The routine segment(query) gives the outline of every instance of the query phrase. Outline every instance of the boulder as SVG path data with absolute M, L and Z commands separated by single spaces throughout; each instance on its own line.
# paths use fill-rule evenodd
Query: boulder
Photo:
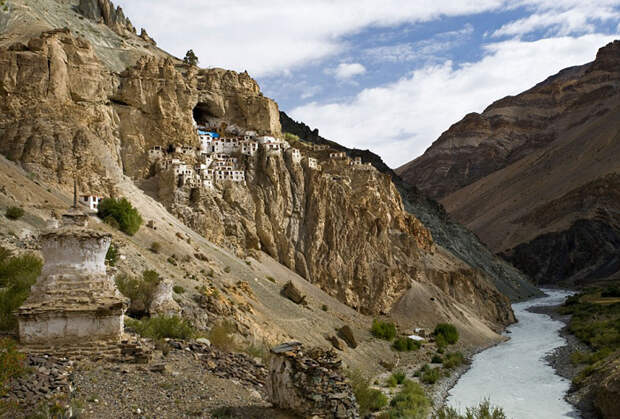
M 305 305 L 307 304 L 305 294 L 304 296 L 290 280 L 284 286 L 282 289 L 281 294 L 292 301 L 297 304 L 301 304 Z
M 327 337 L 327 339 L 333 346 L 335 348 L 341 351 L 344 351 L 345 347 L 345 345 L 343 341 L 336 336 L 332 335 Z
M 352 330 L 350 326 L 346 325 L 343 326 L 343 327 L 338 330 L 338 334 L 340 338 L 341 338 L 346 342 L 348 346 L 352 348 L 356 348 L 358 345 Z

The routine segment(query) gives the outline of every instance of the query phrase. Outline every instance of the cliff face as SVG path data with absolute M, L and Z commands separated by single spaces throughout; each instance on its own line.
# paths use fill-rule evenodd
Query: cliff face
M 349 149 L 320 136 L 317 128 L 313 130 L 302 122 L 296 122 L 283 112 L 279 112 L 283 131 L 295 134 L 306 140 L 316 144 L 326 144 L 337 150 L 346 152 L 350 157 L 361 157 L 363 161 L 371 163 L 377 170 L 391 178 L 401 196 L 405 210 L 417 217 L 431 233 L 434 241 L 473 268 L 479 270 L 490 278 L 495 286 L 505 295 L 514 300 L 540 295 L 540 291 L 531 283 L 527 276 L 502 259 L 496 256 L 470 231 L 458 223 L 453 221 L 445 211 L 442 205 L 428 197 L 416 187 L 407 184 L 375 154 L 368 150 Z
M 245 184 L 224 181 L 212 190 L 186 185 L 150 159 L 149 150 L 158 145 L 165 151 L 183 144 L 192 153 L 174 156 L 194 165 L 199 142 L 191 119 L 216 125 L 231 135 L 247 130 L 278 136 L 281 132 L 277 104 L 262 95 L 256 83 L 247 75 L 219 69 L 199 70 L 153 49 L 118 71 L 119 63 L 134 53 L 119 49 L 102 53 L 100 48 L 64 29 L 54 29 L 24 41 L 0 45 L 0 152 L 33 173 L 41 182 L 58 184 L 68 190 L 77 174 L 81 190 L 104 196 L 116 195 L 120 185 L 129 178 L 195 230 L 211 240 L 240 254 L 259 248 L 347 304 L 366 313 L 388 313 L 403 296 L 421 289 L 443 303 L 432 309 L 437 321 L 445 306 L 455 306 L 455 315 L 464 312 L 494 330 L 514 320 L 508 301 L 479 271 L 467 270 L 457 258 L 441 256 L 428 231 L 418 219 L 404 211 L 400 195 L 388 176 L 369 168 L 354 168 L 345 161 L 329 159 L 330 149 L 316 152 L 300 143 L 294 146 L 318 160 L 321 168 L 311 168 L 307 161 L 294 158 L 291 150 L 276 154 L 261 148 L 255 157 L 237 155 L 247 178 Z M 111 31 L 104 20 L 96 25 L 96 38 L 117 39 L 117 32 Z
M 98 192 L 106 191 L 110 181 L 105 177 L 117 178 L 122 174 L 139 177 L 148 171 L 148 163 L 145 158 L 147 150 L 154 145 L 185 144 L 196 146 L 198 142 L 192 122 L 192 110 L 204 103 L 212 104 L 219 117 L 262 133 L 279 134 L 278 112 L 276 103 L 261 95 L 255 82 L 246 75 L 216 70 L 200 70 L 175 65 L 173 59 L 147 55 L 120 74 L 108 70 L 88 41 L 75 37 L 67 28 L 45 32 L 25 44 L 18 43 L 0 49 L 0 110 L 0 132 L 5 140 L 0 145 L 0 152 L 24 165 L 47 180 L 63 183 L 70 183 L 74 173 L 79 173 L 83 189 Z
M 396 170 L 404 180 L 439 200 L 453 217 L 471 229 L 495 252 L 501 252 L 510 260 L 543 282 L 584 282 L 614 277 L 610 255 L 618 251 L 615 238 L 619 233 L 617 219 L 620 209 L 617 176 L 620 171 L 620 148 L 618 119 L 620 88 L 620 75 L 617 64 L 620 59 L 620 40 L 600 49 L 594 62 L 583 66 L 566 69 L 522 94 L 497 101 L 480 114 L 470 114 L 449 129 L 421 156 Z M 591 253 L 587 266 L 570 266 L 574 258 L 565 256 L 566 252 Z M 589 225 L 590 234 L 581 234 L 583 225 Z M 557 263 L 570 265 L 559 270 Z M 558 240 L 566 245 L 557 245 Z

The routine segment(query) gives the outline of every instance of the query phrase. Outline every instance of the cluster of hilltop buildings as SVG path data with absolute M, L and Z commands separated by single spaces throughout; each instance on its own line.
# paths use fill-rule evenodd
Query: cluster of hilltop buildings
M 303 156 L 299 149 L 291 147 L 287 141 L 270 136 L 259 136 L 253 131 L 246 131 L 243 136 L 227 137 L 222 137 L 217 133 L 204 127 L 198 126 L 197 133 L 200 143 L 198 148 L 187 146 L 171 146 L 167 148 L 156 146 L 149 150 L 149 159 L 153 162 L 157 162 L 161 170 L 171 170 L 182 185 L 212 189 L 217 182 L 228 181 L 244 183 L 246 179 L 245 168 L 239 159 L 243 156 L 255 156 L 261 148 L 266 153 L 275 154 L 290 153 L 291 160 L 296 164 L 306 164 L 310 169 L 319 170 L 320 166 L 316 158 L 307 155 Z M 367 168 L 369 164 L 362 165 L 361 158 L 349 159 L 344 152 L 330 153 L 330 159 L 344 160 L 346 164 Z M 327 150 L 327 145 L 305 145 L 315 151 Z M 197 162 L 193 167 L 182 159 L 184 155 L 190 157 Z

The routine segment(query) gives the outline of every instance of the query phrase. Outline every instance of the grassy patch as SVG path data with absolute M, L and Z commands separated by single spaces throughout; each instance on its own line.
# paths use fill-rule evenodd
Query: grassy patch
M 381 391 L 370 388 L 370 380 L 364 377 L 360 371 L 356 370 L 349 370 L 347 374 L 355 396 L 360 408 L 360 416 L 364 417 L 366 415 L 372 412 L 375 412 L 380 410 L 387 406 L 388 402 L 387 398 Z
M 138 320 L 128 318 L 126 322 L 127 326 L 133 329 L 142 336 L 154 339 L 170 338 L 179 339 L 190 339 L 196 335 L 194 328 L 187 320 L 177 316 L 157 316 L 149 318 L 145 318 Z
M 213 326 L 210 330 L 207 336 L 212 345 L 219 349 L 228 351 L 232 351 L 236 349 L 236 346 L 233 339 L 233 333 L 235 333 L 236 329 L 235 325 L 229 321 L 224 321 Z
M 446 354 L 443 360 L 443 364 L 444 368 L 450 369 L 455 368 L 463 364 L 465 360 L 463 354 L 460 352 L 452 352 L 454 353 L 450 353 Z
M 387 322 L 381 321 L 377 319 L 374 319 L 372 324 L 371 331 L 372 335 L 380 339 L 391 341 L 395 337 L 397 332 L 395 324 L 391 322 Z
M 410 380 L 405 380 L 403 383 L 402 388 L 390 402 L 390 408 L 387 413 L 389 418 L 402 418 L 421 419 L 426 418 L 429 413 L 431 405 L 430 401 L 426 396 L 422 387 L 418 384 Z
M 396 350 L 401 352 L 404 351 L 410 351 L 417 350 L 422 346 L 419 342 L 407 337 L 399 337 L 394 340 L 393 347 Z
M 174 285 L 176 286 L 173 286 L 173 291 L 178 294 L 183 294 L 185 291 L 184 287 L 178 285 Z
M 148 249 L 152 252 L 158 254 L 161 250 L 162 245 L 158 242 L 152 242 L 150 248 Z
M 427 363 L 420 371 L 420 379 L 423 383 L 428 384 L 434 384 L 439 380 L 440 376 L 440 368 L 431 368 Z
M 458 341 L 459 337 L 458 331 L 454 325 L 446 323 L 439 323 L 435 328 L 433 334 L 435 337 L 438 346 L 446 346 L 446 344 L 454 344 Z
M 0 330 L 9 331 L 16 329 L 17 321 L 13 313 L 26 299 L 30 292 L 30 288 L 35 282 L 41 271 L 42 265 L 42 261 L 37 257 L 31 254 L 26 254 L 18 256 L 13 256 L 10 251 L 0 247 Z

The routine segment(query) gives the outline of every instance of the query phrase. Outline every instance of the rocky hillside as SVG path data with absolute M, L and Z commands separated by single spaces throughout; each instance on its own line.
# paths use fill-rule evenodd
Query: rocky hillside
M 45 0 L 34 5 L 30 0 L 12 1 L 0 24 L 3 30 L 0 53 L 0 152 L 27 172 L 26 176 L 53 191 L 68 193 L 76 176 L 80 190 L 96 196 L 128 197 L 162 234 L 165 221 L 166 243 L 182 240 L 165 253 L 174 262 L 180 251 L 203 261 L 214 259 L 222 272 L 231 263 L 243 265 L 251 255 L 277 261 L 280 275 L 306 279 L 305 294 L 315 293 L 317 301 L 329 295 L 363 314 L 391 314 L 407 325 L 431 324 L 448 319 L 458 325 L 470 342 L 487 342 L 497 338 L 494 332 L 515 320 L 508 301 L 484 274 L 443 249 L 419 219 L 406 212 L 400 195 L 390 177 L 366 165 L 355 165 L 344 157 L 333 157 L 334 147 L 316 151 L 311 143 L 291 141 L 284 152 L 277 103 L 263 96 L 256 82 L 246 73 L 190 67 L 155 47 L 152 41 L 135 34 L 126 18 L 107 1 L 90 2 Z M 227 155 L 244 181 L 217 179 L 211 184 L 196 182 L 194 175 L 207 160 L 199 151 L 203 145 L 196 131 L 195 122 L 216 127 L 223 137 L 251 136 L 276 140 L 260 144 L 256 153 Z M 218 316 L 233 316 L 260 338 L 283 338 L 289 317 L 278 311 L 283 301 L 263 294 L 261 310 L 232 303 L 225 309 L 214 303 L 203 304 Z M 140 252 L 147 252 L 149 263 L 154 263 L 147 232 L 139 246 L 132 244 L 133 261 L 141 260 Z M 36 210 L 42 219 L 52 216 L 44 202 L 32 208 L 13 192 L 6 200 Z M 195 321 L 205 323 L 191 301 L 203 299 L 198 291 L 190 291 L 187 302 Z M 251 275 L 251 269 L 237 270 L 240 277 Z M 342 315 L 324 314 L 339 323 Z M 279 322 L 277 336 L 270 331 Z M 298 332 L 289 334 L 300 340 Z
M 443 133 L 423 155 L 395 170 L 406 182 L 417 187 L 442 203 L 450 215 L 473 231 L 492 249 L 541 282 L 581 284 L 618 277 L 619 229 L 620 202 L 618 198 L 620 165 L 620 143 L 618 118 L 620 89 L 620 41 L 616 41 L 600 49 L 593 63 L 566 69 L 519 95 L 502 99 L 489 106 L 482 114 L 472 113 Z
M 326 144 L 334 149 L 345 152 L 352 158 L 361 157 L 364 162 L 369 162 L 379 171 L 389 176 L 401 195 L 405 210 L 417 217 L 431 233 L 434 241 L 465 262 L 472 267 L 481 271 L 490 278 L 499 290 L 513 300 L 517 300 L 541 294 L 539 290 L 531 284 L 529 278 L 511 265 L 495 255 L 469 230 L 449 217 L 442 205 L 428 197 L 417 188 L 406 183 L 375 154 L 368 150 L 350 149 L 319 136 L 319 129 L 312 129 L 302 122 L 297 122 L 281 111 L 280 116 L 283 131 L 291 133 L 315 144 Z

